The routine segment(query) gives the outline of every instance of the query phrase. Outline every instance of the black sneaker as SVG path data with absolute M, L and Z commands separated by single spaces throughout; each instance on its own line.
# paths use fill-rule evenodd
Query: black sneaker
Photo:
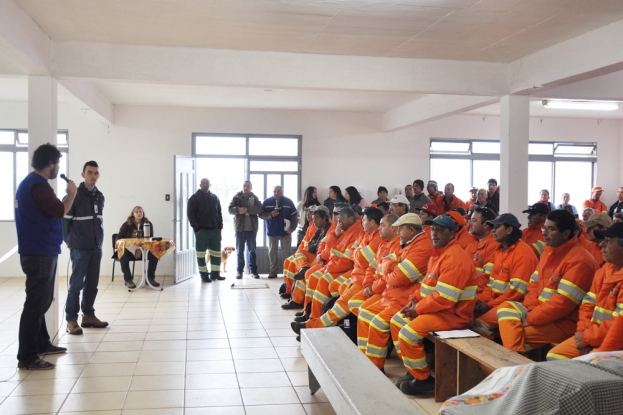
M 291 297 L 291 294 L 286 293 L 282 293 L 281 295 L 280 293 L 280 297 L 283 299 L 287 299 L 288 301 Z
M 41 355 L 45 355 L 60 354 L 65 353 L 67 352 L 67 348 L 55 346 L 55 345 L 50 344 L 50 345 L 47 349 L 39 351 L 38 354 Z
M 305 322 L 310 318 L 304 314 L 300 316 L 296 316 L 294 319 L 295 322 Z
M 292 330 L 298 335 L 300 335 L 300 330 L 306 328 L 306 324 L 301 322 L 292 322 L 291 325 Z
M 23 363 L 18 361 L 18 368 L 22 370 L 31 370 L 35 371 L 44 370 L 50 370 L 55 368 L 55 365 L 40 358 L 39 358 L 34 361 L 28 364 Z
M 300 312 L 296 312 L 295 315 L 297 317 L 303 316 L 305 313 L 302 311 L 298 311 Z
M 400 388 L 402 383 L 408 381 L 413 380 L 415 379 L 410 372 L 407 371 L 406 375 L 402 378 L 396 381 L 395 383 L 396 387 Z
M 284 309 L 288 310 L 289 309 L 302 309 L 304 308 L 304 304 L 295 302 L 291 300 L 291 301 L 281 305 L 281 308 Z
M 435 380 L 430 375 L 427 379 L 423 380 L 415 379 L 408 381 L 403 382 L 400 387 L 401 391 L 406 394 L 411 395 L 419 395 L 430 391 L 434 391 L 435 387 Z

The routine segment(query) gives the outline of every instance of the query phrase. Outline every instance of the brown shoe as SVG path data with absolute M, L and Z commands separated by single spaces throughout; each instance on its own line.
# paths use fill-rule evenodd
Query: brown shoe
M 79 335 L 83 334 L 83 332 L 82 328 L 78 325 L 77 321 L 73 320 L 75 321 L 67 321 L 67 327 L 66 331 L 71 335 Z
M 108 326 L 108 322 L 102 321 L 101 321 L 95 316 L 87 316 L 83 314 L 82 317 L 81 326 L 84 328 L 104 328 Z

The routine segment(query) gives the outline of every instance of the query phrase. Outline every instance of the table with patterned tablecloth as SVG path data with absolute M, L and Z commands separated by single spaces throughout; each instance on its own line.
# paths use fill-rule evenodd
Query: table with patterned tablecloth
M 143 268 L 141 280 L 140 280 L 135 289 L 130 289 L 130 291 L 134 291 L 145 285 L 157 290 L 162 290 L 163 288 L 154 287 L 150 284 L 147 276 L 148 264 L 148 253 L 152 254 L 159 260 L 170 253 L 174 252 L 175 246 L 172 240 L 164 238 L 160 240 L 155 240 L 152 238 L 128 238 L 117 240 L 115 246 L 118 252 L 118 257 L 121 258 L 127 250 L 134 254 L 139 248 L 142 252 L 142 260 Z

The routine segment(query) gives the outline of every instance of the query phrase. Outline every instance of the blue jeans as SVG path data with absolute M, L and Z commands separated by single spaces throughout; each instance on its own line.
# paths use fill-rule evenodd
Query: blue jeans
M 38 352 L 46 350 L 51 344 L 45 320 L 45 314 L 53 303 L 54 285 L 58 255 L 20 255 L 21 268 L 26 275 L 25 288 L 26 298 L 20 320 L 19 333 L 19 345 L 17 357 L 18 361 L 25 364 L 30 364 L 38 358 Z
M 70 249 L 70 256 L 72 263 L 72 273 L 69 283 L 68 295 L 66 303 L 66 321 L 77 321 L 80 309 L 82 309 L 82 313 L 87 316 L 94 316 L 95 311 L 93 307 L 98 290 L 97 288 L 99 280 L 100 266 L 102 255 L 102 249 L 90 249 L 92 250 Z M 80 305 L 80 293 L 82 290 L 82 302 Z
M 257 272 L 256 249 L 256 241 L 257 231 L 235 231 L 236 240 L 237 260 L 237 273 L 242 273 L 245 265 L 245 243 L 248 250 L 248 256 L 249 270 L 252 274 Z

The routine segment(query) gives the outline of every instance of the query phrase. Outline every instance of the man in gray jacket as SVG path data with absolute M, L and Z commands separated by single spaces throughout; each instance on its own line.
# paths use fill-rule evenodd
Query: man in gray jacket
M 236 278 L 241 280 L 245 263 L 245 243 L 248 250 L 248 258 L 249 270 L 254 278 L 260 278 L 257 271 L 256 250 L 256 238 L 258 230 L 258 215 L 262 210 L 262 204 L 260 200 L 252 191 L 252 183 L 246 180 L 243 185 L 243 190 L 234 196 L 229 206 L 228 210 L 230 214 L 234 215 L 234 222 L 236 241 L 237 259 L 237 273 Z

